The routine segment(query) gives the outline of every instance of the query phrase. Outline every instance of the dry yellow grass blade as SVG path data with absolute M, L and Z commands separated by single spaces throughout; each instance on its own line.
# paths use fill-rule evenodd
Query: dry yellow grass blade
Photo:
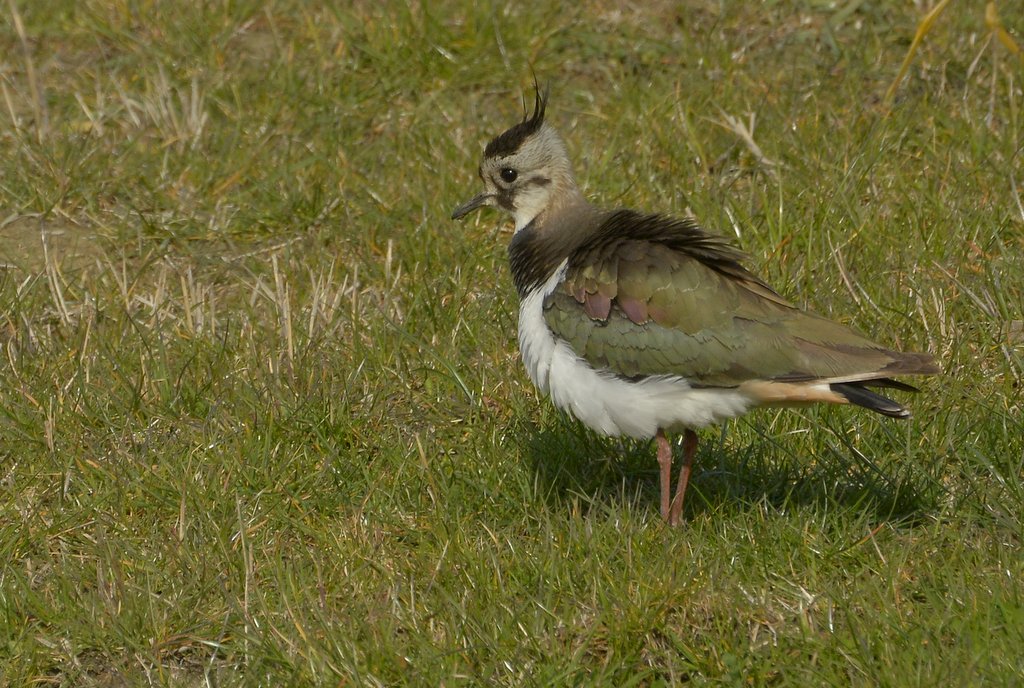
M 917 50 L 924 37 L 930 30 L 936 20 L 949 4 L 951 0 L 941 0 L 934 8 L 927 13 L 920 23 L 910 46 L 897 75 L 887 90 L 884 99 L 884 103 L 887 107 L 892 101 L 896 90 L 903 80 Z
M 1017 56 L 1022 56 L 1021 48 L 1003 26 L 995 2 L 990 2 L 986 5 L 985 18 L 986 24 L 998 40 L 1013 54 Z
M 926 14 L 919 24 L 917 30 L 897 75 L 887 90 L 884 99 L 886 107 L 890 104 L 898 87 L 902 82 L 919 46 L 937 19 L 949 4 L 951 0 L 941 0 L 935 7 Z M 1003 25 L 995 1 L 987 3 L 985 11 L 985 19 L 986 25 L 996 39 L 1014 55 L 1019 57 L 1024 55 L 1021 48 L 1011 35 L 1006 30 Z

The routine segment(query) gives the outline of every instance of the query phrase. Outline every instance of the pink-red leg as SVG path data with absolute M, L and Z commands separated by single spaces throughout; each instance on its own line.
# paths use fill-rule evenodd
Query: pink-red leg
M 670 518 L 670 492 L 672 455 L 671 446 L 663 431 L 659 429 L 656 434 L 655 438 L 657 446 L 657 457 L 660 469 L 660 478 L 661 516 L 667 523 Z
M 672 500 L 670 513 L 668 519 L 669 525 L 674 526 L 679 524 L 681 517 L 684 502 L 684 498 L 687 487 L 698 442 L 698 436 L 692 429 L 685 430 L 683 445 L 684 455 L 683 464 L 680 469 L 675 495 Z M 663 488 L 663 496 L 665 491 Z

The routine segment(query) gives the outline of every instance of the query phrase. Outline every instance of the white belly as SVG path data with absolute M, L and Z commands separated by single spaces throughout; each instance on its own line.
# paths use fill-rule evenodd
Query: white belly
M 557 407 L 568 412 L 593 430 L 608 435 L 625 435 L 637 438 L 651 438 L 660 429 L 698 428 L 745 413 L 754 404 L 750 398 L 734 389 L 694 388 L 683 378 L 672 375 L 651 377 L 635 382 L 628 381 L 609 371 L 596 370 L 575 354 L 566 341 L 553 336 L 543 318 L 543 299 L 553 291 L 564 275 L 565 262 L 543 288 L 527 296 L 521 303 L 519 322 L 519 341 L 522 358 L 532 381 L 544 393 L 548 394 Z

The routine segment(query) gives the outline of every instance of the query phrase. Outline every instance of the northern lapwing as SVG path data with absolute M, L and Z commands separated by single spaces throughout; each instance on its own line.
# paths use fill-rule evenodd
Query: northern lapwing
M 532 382 L 561 408 L 593 430 L 606 435 L 656 440 L 660 475 L 660 515 L 672 526 L 679 522 L 697 443 L 696 429 L 740 415 L 758 406 L 798 406 L 816 402 L 857 405 L 890 417 L 905 418 L 911 414 L 904 406 L 872 390 L 878 388 L 918 391 L 893 377 L 939 373 L 930 354 L 897 352 L 876 343 L 848 327 L 795 307 L 742 265 L 743 255 L 724 238 L 707 232 L 693 221 L 626 209 L 605 210 L 590 203 L 578 188 L 564 142 L 545 118 L 546 98 L 538 89 L 532 114 L 488 143 L 478 172 L 485 190 L 453 211 L 454 220 L 482 207 L 497 207 L 514 217 L 515 230 L 508 249 L 512 277 L 520 299 L 518 335 L 522 358 Z M 674 496 L 670 496 L 672 452 L 666 432 L 683 431 L 683 460 Z

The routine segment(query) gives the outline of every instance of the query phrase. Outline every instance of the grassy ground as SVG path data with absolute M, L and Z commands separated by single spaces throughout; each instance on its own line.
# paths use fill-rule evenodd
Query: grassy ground
M 332 11 L 301 2 L 12 2 L 0 10 L 0 685 L 675 685 L 1007 685 L 1024 682 L 1024 455 L 1021 414 L 1024 266 L 1023 63 L 991 35 L 980 4 L 953 4 L 928 34 L 889 110 L 883 102 L 925 8 L 899 2 L 591 3 L 577 10 L 533 9 L 522 3 L 344 3 Z M 761 412 L 704 434 L 683 530 L 666 530 L 658 520 L 653 447 L 598 438 L 557 413 L 530 388 L 514 345 L 516 301 L 504 260 L 509 231 L 493 213 L 456 225 L 447 214 L 479 187 L 475 172 L 483 143 L 519 118 L 532 67 L 551 87 L 550 118 L 566 136 L 586 192 L 603 203 L 693 214 L 749 251 L 754 267 L 787 296 L 897 346 L 934 352 L 947 374 L 925 382 L 906 424 L 845 408 Z M 1006 29 L 1021 44 L 1024 16 L 1004 2 Z

